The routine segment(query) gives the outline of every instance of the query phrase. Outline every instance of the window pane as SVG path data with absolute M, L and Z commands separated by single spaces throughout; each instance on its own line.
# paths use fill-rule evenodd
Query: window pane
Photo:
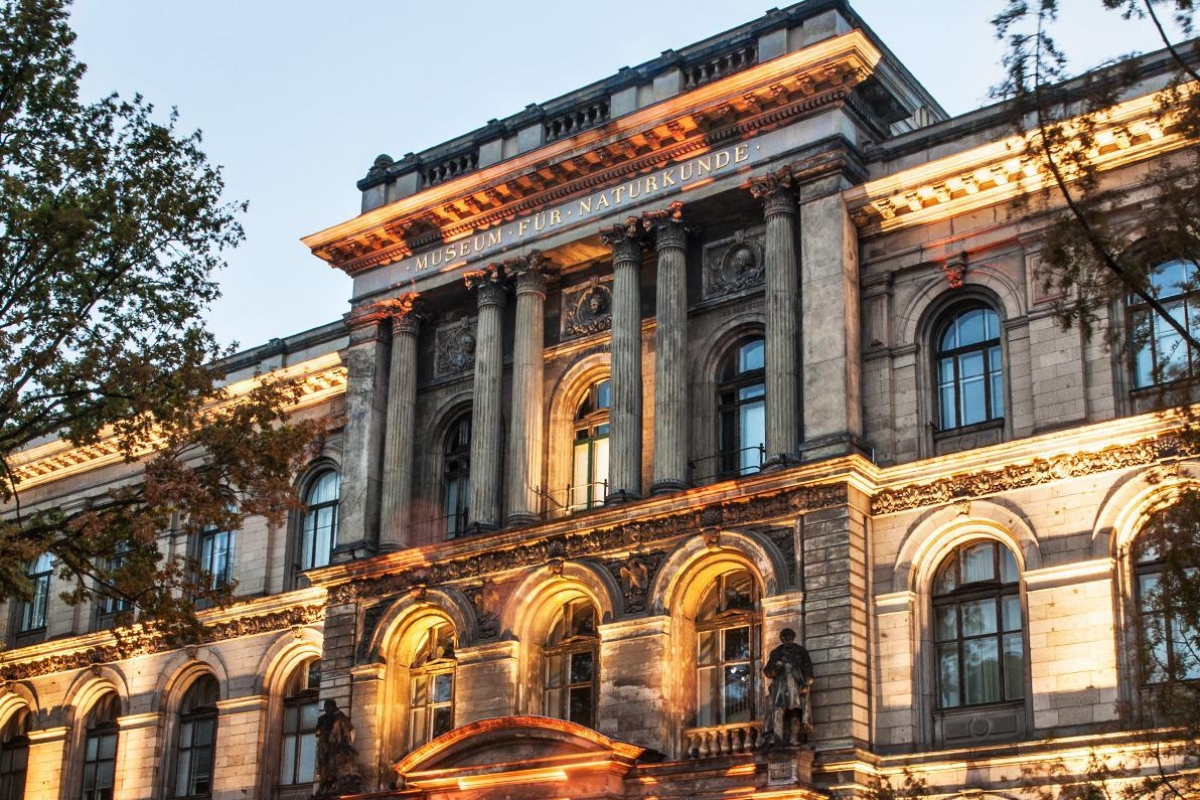
M 983 581 L 991 581 L 995 579 L 996 575 L 994 556 L 995 546 L 989 541 L 963 548 L 961 557 L 962 561 L 962 575 L 963 583 L 968 584 Z
M 434 690 L 433 703 L 446 703 L 451 701 L 453 690 L 453 676 L 449 673 L 442 673 L 434 676 Z
M 750 669 L 748 665 L 731 665 L 724 668 L 724 697 L 725 723 L 747 722 L 753 719 L 752 708 L 751 681 Z
M 1003 636 L 1004 660 L 1004 700 L 1016 700 L 1024 697 L 1024 659 L 1022 634 L 1016 633 Z
M 1162 615 L 1144 613 L 1141 620 L 1146 660 L 1146 679 L 1148 683 L 1155 683 L 1163 681 L 1166 677 L 1168 664 L 1168 649 Z
M 738 445 L 741 450 L 740 459 L 740 466 L 743 474 L 756 470 L 760 467 L 761 454 L 758 448 L 765 442 L 765 405 L 762 401 L 742 406 L 740 412 L 741 440 Z
M 189 783 L 191 764 L 191 750 L 181 750 L 179 753 L 176 768 L 176 778 L 175 795 L 178 797 L 187 797 L 190 793 L 190 788 Z
M 572 508 L 582 509 L 587 507 L 588 493 L 587 485 L 590 481 L 590 443 L 584 442 L 575 444 L 574 451 L 572 482 L 573 487 L 571 501 Z
M 592 651 L 578 652 L 571 655 L 570 676 L 570 683 L 590 682 L 593 678 L 594 657 Z
M 999 347 L 991 347 L 988 352 L 990 380 L 991 406 L 991 418 L 1000 419 L 1004 417 L 1004 405 L 1003 401 L 1004 389 L 1001 361 L 1001 351 Z
M 319 716 L 319 710 L 317 702 L 305 703 L 301 708 L 301 730 L 306 731 L 311 731 L 315 730 L 317 720 Z
M 286 785 L 293 783 L 295 779 L 296 753 L 297 745 L 297 736 L 289 735 L 284 737 L 281 754 L 280 783 Z
M 959 411 L 960 424 L 965 426 L 985 421 L 987 417 L 987 410 L 984 379 L 982 375 L 982 354 L 977 352 L 960 356 L 960 369 L 964 374 L 960 376 L 959 393 L 960 404 Z M 966 368 L 977 368 L 980 372 L 974 375 L 965 375 Z
M 935 633 L 937 641 L 951 641 L 957 639 L 957 607 L 953 605 L 946 605 L 934 609 L 935 623 Z
M 117 736 L 114 734 L 104 734 L 100 739 L 99 757 L 102 759 L 115 759 L 117 744 Z
M 950 556 L 943 564 L 938 574 L 935 584 L 934 591 L 935 595 L 942 595 L 950 592 L 957 588 L 958 584 L 957 579 L 957 554 Z
M 1156 609 L 1159 595 L 1158 588 L 1160 577 L 1158 573 L 1143 574 L 1138 576 L 1138 595 L 1142 611 L 1148 611 Z
M 561 655 L 552 655 L 547 660 L 547 680 L 546 685 L 551 688 L 560 686 L 562 682 L 564 657 Z
M 996 602 L 993 598 L 964 602 L 960 605 L 962 618 L 962 633 L 964 637 L 995 633 L 997 631 Z
M 1132 338 L 1134 353 L 1135 386 L 1139 388 L 1150 386 L 1155 383 L 1152 339 L 1150 324 L 1150 318 L 1145 311 L 1134 315 Z
M 1013 583 L 1017 583 L 1019 579 L 1019 571 L 1015 557 L 1011 551 L 1006 547 L 999 547 L 1000 557 L 1000 563 L 1001 581 L 1006 584 Z
M 315 734 L 306 734 L 300 738 L 300 748 L 297 778 L 297 783 L 307 783 L 313 781 L 315 776 L 316 738 Z
M 724 640 L 723 659 L 727 661 L 732 660 L 745 660 L 750 658 L 750 631 L 748 627 L 741 627 L 723 630 Z
M 1009 595 L 1001 598 L 1002 608 L 1002 617 L 1003 629 L 1006 631 L 1018 631 L 1022 629 L 1022 625 L 1020 599 L 1019 595 Z
M 961 704 L 958 656 L 957 643 L 953 643 L 945 645 L 938 645 L 937 652 L 939 687 L 939 707 L 944 708 L 956 707 Z
M 1197 659 L 1197 646 L 1200 642 L 1197 637 L 1197 631 L 1186 626 L 1178 618 L 1171 618 L 1171 631 L 1172 635 L 1171 650 L 1174 661 L 1172 665 L 1175 677 L 1181 680 L 1189 680 L 1200 678 L 1200 664 Z
M 697 634 L 698 642 L 698 657 L 697 659 L 699 664 L 712 664 L 717 662 L 717 640 L 719 635 L 717 631 L 702 631 Z
M 985 309 L 974 309 L 960 314 L 956 322 L 958 329 L 958 339 L 957 346 L 961 347 L 982 342 L 986 340 L 985 315 Z
M 427 693 L 427 675 L 420 674 L 413 677 L 411 684 L 412 689 L 411 696 L 411 704 L 415 706 L 419 705 L 423 705 L 428 702 Z
M 765 356 L 764 340 L 756 339 L 742 345 L 739 351 L 739 372 L 742 373 L 755 370 L 764 369 L 765 363 Z
M 572 722 L 590 727 L 593 723 L 592 707 L 593 695 L 591 687 L 570 689 L 569 698 L 568 719 Z
M 996 702 L 1001 699 L 1000 688 L 999 657 L 996 638 L 990 638 L 963 641 L 963 682 L 965 703 L 969 705 Z
M 592 466 L 593 481 L 596 485 L 591 495 L 594 503 L 602 501 L 605 497 L 607 483 L 609 475 L 609 439 L 605 437 L 594 442 L 593 468 Z
M 558 688 L 550 688 L 545 691 L 544 698 L 543 714 L 550 717 L 561 718 L 565 715 L 562 706 L 562 690 Z
M 719 724 L 718 716 L 719 712 L 720 692 L 717 667 L 703 667 L 698 670 L 697 681 L 697 725 L 703 727 Z
M 433 714 L 433 720 L 434 728 L 432 734 L 434 738 L 443 734 L 449 731 L 453 728 L 452 715 L 452 708 L 449 706 L 442 706 L 434 709 Z
M 944 358 L 939 361 L 939 389 L 940 427 L 945 430 L 952 429 L 958 426 L 956 408 L 954 365 L 953 358 Z

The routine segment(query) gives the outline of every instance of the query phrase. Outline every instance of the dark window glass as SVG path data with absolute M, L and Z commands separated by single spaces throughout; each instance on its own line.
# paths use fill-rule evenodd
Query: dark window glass
M 453 725 L 454 682 L 455 678 L 454 629 L 449 623 L 441 622 L 433 625 L 424 635 L 410 668 L 410 712 L 409 747 L 413 749 L 451 730 Z
M 185 695 L 180 709 L 175 767 L 174 798 L 207 797 L 211 795 L 213 781 L 218 718 L 216 705 L 219 692 L 217 681 L 210 674 L 199 678 L 191 685 Z
M 43 553 L 30 563 L 27 573 L 30 584 L 30 598 L 20 604 L 18 616 L 18 633 L 26 633 L 46 628 L 52 576 L 52 556 L 48 553 Z
M 305 494 L 305 513 L 303 523 L 301 547 L 301 569 L 305 570 L 328 565 L 333 551 L 337 544 L 338 508 L 340 489 L 340 474 L 333 470 L 327 470 L 319 475 L 310 485 Z
M 102 629 L 111 628 L 120 614 L 127 612 L 131 609 L 132 605 L 128 598 L 119 595 L 113 592 L 107 592 L 99 594 L 97 611 L 98 617 L 98 627 Z M 119 570 L 123 564 L 129 547 L 123 544 L 118 546 L 110 562 L 110 569 L 115 572 Z
M 696 727 L 746 723 L 758 719 L 756 699 L 758 690 L 757 680 L 761 669 L 761 627 L 759 618 L 757 584 L 750 574 L 742 569 L 719 576 L 703 599 L 696 619 L 697 653 L 697 700 Z
M 24 800 L 29 751 L 29 734 L 31 727 L 31 716 L 25 709 L 12 714 L 0 733 L 0 800 Z
M 320 661 L 314 659 L 298 666 L 289 678 L 285 690 L 283 705 L 283 734 L 281 751 L 279 784 L 283 786 L 312 783 L 315 778 L 316 740 L 316 724 L 319 713 L 318 698 L 320 675 Z
M 962 544 L 944 560 L 934 580 L 932 615 L 938 685 L 938 708 L 982 705 L 1019 700 L 1024 697 L 1024 636 L 1017 564 L 1010 550 L 994 541 L 982 540 Z
M 590 727 L 595 726 L 594 711 L 598 679 L 598 650 L 597 615 L 594 605 L 588 599 L 577 599 L 565 603 L 555 620 L 545 644 L 545 679 L 543 699 L 544 713 L 548 716 L 566 720 Z
M 206 529 L 200 533 L 197 551 L 197 556 L 202 579 L 210 589 L 217 589 L 230 585 L 233 579 L 232 566 L 235 535 L 233 531 L 222 531 L 214 529 Z
M 1135 387 L 1142 388 L 1196 374 L 1198 359 L 1181 335 L 1164 319 L 1135 296 L 1129 299 L 1133 342 Z M 1150 291 L 1160 302 L 1170 316 L 1194 337 L 1200 336 L 1200 321 L 1197 317 L 1197 298 L 1200 293 L 1196 281 L 1197 264 L 1189 260 L 1175 260 L 1157 266 L 1150 276 Z
M 994 310 L 979 304 L 972 304 L 955 309 L 938 329 L 935 361 L 938 408 L 938 427 L 943 431 L 1004 419 L 1004 386 L 1000 339 L 999 317 Z
M 753 337 L 740 342 L 726 355 L 719 372 L 718 395 L 720 476 L 725 478 L 757 472 L 762 467 L 765 438 L 765 345 L 762 337 Z
M 462 534 L 468 525 L 470 482 L 471 423 L 471 414 L 464 414 L 452 424 L 444 445 L 443 462 L 443 512 L 446 522 L 446 533 L 450 539 Z
M 572 480 L 568 492 L 568 509 L 573 512 L 590 509 L 603 503 L 608 490 L 610 400 L 609 382 L 605 380 L 592 385 L 578 407 L 575 418 L 572 463 Z
M 97 702 L 87 716 L 84 741 L 82 788 L 81 797 L 85 800 L 112 800 L 115 783 L 115 770 L 118 741 L 118 718 L 120 714 L 119 700 L 115 694 L 107 694 Z
M 1191 629 L 1162 601 L 1159 585 L 1165 565 L 1163 558 L 1151 547 L 1142 546 L 1137 549 L 1135 569 L 1135 591 L 1138 604 L 1143 647 L 1144 681 L 1148 684 L 1162 683 L 1169 680 L 1200 681 L 1200 655 L 1195 648 L 1200 639 L 1200 632 Z

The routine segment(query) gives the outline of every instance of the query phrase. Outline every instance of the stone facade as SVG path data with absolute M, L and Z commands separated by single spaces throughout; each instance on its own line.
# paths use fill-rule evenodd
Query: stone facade
M 324 453 L 298 481 L 303 491 L 330 468 L 341 476 L 336 539 L 310 570 L 298 554 L 307 514 L 278 529 L 249 518 L 234 540 L 238 603 L 207 614 L 211 640 L 184 651 L 97 626 L 94 611 L 51 601 L 44 630 L 20 633 L 16 608 L 0 615 L 12 648 L 0 655 L 0 724 L 28 713 L 26 798 L 79 798 L 92 708 L 109 692 L 118 696 L 115 798 L 177 797 L 187 692 L 206 674 L 217 679 L 215 761 L 202 797 L 309 797 L 313 784 L 288 773 L 286 711 L 299 701 L 332 700 L 350 716 L 364 789 L 381 797 L 725 796 L 863 797 L 872 778 L 919 774 L 939 797 L 1017 797 L 1020 760 L 1083 766 L 1089 744 L 1121 757 L 1138 753 L 1140 686 L 1130 546 L 1151 512 L 1200 470 L 1173 417 L 1146 413 L 1125 359 L 1059 325 L 1037 282 L 1042 217 L 1017 209 L 1001 108 L 950 119 L 843 2 L 809 0 L 400 162 L 381 155 L 362 182 L 364 215 L 305 239 L 316 255 L 353 276 L 352 309 L 343 322 L 243 354 L 233 381 L 272 369 L 307 375 L 313 390 L 294 412 L 331 420 Z M 987 641 L 1006 652 L 982 672 L 950 651 L 935 615 L 958 597 L 935 588 L 951 559 L 990 558 L 988 590 L 1007 615 Z M 764 748 L 765 655 L 790 627 L 814 662 L 806 747 Z M 70 504 L 138 472 L 104 451 L 51 443 L 24 457 L 25 505 Z M 1147 94 L 1122 106 L 1130 146 L 1105 179 L 1136 187 L 1172 145 L 1147 99 L 1165 62 L 1146 56 Z M 946 326 L 979 324 L 966 350 L 988 360 L 986 390 L 938 378 Z M 319 658 L 319 686 L 305 695 L 297 675 Z M 190 544 L 166 530 L 163 549 L 182 553 Z

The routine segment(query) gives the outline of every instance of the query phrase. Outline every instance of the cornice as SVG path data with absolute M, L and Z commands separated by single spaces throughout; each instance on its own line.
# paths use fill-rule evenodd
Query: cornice
M 1054 183 L 1046 168 L 1026 155 L 1027 136 L 1014 135 L 847 189 L 844 195 L 853 219 L 864 235 L 889 232 L 944 219 L 1041 191 Z M 1097 146 L 1086 155 L 1099 170 L 1109 170 L 1148 159 L 1187 145 L 1189 139 L 1171 128 L 1176 116 L 1160 114 L 1158 94 L 1150 94 L 1118 104 L 1098 117 L 1094 135 Z M 1183 91 L 1195 91 L 1195 84 L 1188 84 Z M 1080 120 L 1065 123 L 1067 131 Z
M 18 490 L 23 492 L 38 486 L 102 467 L 123 462 L 126 456 L 117 438 L 109 433 L 94 444 L 79 447 L 61 439 L 30 448 L 15 455 L 12 460 Z M 238 401 L 267 379 L 302 381 L 302 395 L 287 411 L 294 412 L 320 404 L 345 392 L 348 372 L 337 353 L 330 353 L 295 365 L 275 370 L 263 376 L 233 382 L 225 387 L 226 398 L 210 408 L 216 410 Z M 154 437 L 133 455 L 140 457 L 154 453 L 163 440 Z
M 316 256 L 351 274 L 385 264 L 432 244 L 444 244 L 530 212 L 546 204 L 567 199 L 776 126 L 790 118 L 847 98 L 852 88 L 872 73 L 882 54 L 859 29 L 737 73 L 497 165 L 436 186 L 302 239 Z

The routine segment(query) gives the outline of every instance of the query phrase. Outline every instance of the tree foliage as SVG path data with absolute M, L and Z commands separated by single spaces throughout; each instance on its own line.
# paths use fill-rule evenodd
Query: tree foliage
M 96 592 L 130 599 L 139 614 L 182 630 L 195 628 L 191 598 L 215 593 L 194 566 L 160 551 L 159 536 L 175 524 L 190 532 L 209 526 L 229 529 L 246 513 L 280 514 L 293 500 L 292 475 L 314 432 L 311 424 L 289 424 L 285 410 L 300 388 L 271 380 L 232 403 L 225 395 L 218 365 L 225 353 L 202 319 L 219 290 L 213 274 L 223 265 L 224 253 L 242 240 L 241 205 L 225 202 L 221 170 L 207 161 L 199 132 L 181 132 L 175 111 L 164 116 L 140 96 L 83 100 L 78 89 L 85 67 L 74 57 L 68 0 L 0 0 L 0 496 L 7 510 L 0 524 L 0 598 L 27 596 L 26 564 L 47 551 L 76 588 L 68 598 L 76 602 Z M 83 446 L 114 438 L 126 460 L 142 463 L 141 477 L 93 496 L 80 508 L 27 502 L 13 461 L 19 452 L 55 436 Z

